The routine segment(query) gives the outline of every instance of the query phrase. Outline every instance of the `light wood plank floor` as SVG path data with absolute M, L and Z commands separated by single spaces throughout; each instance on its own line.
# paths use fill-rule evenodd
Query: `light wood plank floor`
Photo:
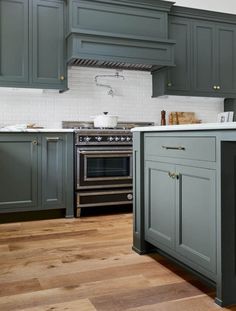
M 214 289 L 207 287 L 196 278 L 157 254 L 149 256 L 140 256 L 131 250 L 132 242 L 132 219 L 131 214 L 91 217 L 86 217 L 79 219 L 60 219 L 0 225 L 0 311 L 18 310 L 37 311 L 60 311 L 64 310 L 89 311 L 202 311 L 227 310 L 236 310 L 236 307 L 228 309 L 222 309 L 213 303 Z

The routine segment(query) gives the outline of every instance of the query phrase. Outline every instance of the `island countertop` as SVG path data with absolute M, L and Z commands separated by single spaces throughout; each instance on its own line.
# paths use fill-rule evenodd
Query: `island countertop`
M 207 123 L 197 124 L 177 125 L 157 126 L 141 127 L 137 127 L 132 129 L 132 132 L 162 132 L 181 131 L 192 131 L 213 130 L 236 130 L 236 122 L 226 122 L 224 123 Z

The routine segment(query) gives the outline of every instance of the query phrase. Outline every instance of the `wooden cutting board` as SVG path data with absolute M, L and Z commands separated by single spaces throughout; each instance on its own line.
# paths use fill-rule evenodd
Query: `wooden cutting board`
M 187 124 L 192 124 L 201 123 L 201 120 L 197 119 L 194 112 L 170 112 L 169 115 L 169 125 Z

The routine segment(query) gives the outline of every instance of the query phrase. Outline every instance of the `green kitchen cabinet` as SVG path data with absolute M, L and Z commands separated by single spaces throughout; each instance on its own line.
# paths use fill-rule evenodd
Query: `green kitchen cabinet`
M 183 261 L 187 260 L 187 264 L 198 270 L 202 268 L 214 275 L 216 272 L 216 227 L 215 220 L 216 214 L 215 171 L 209 169 L 164 163 L 156 161 L 145 161 L 145 240 L 172 255 L 176 253 L 183 257 Z
M 41 0 L 34 0 L 32 3 L 32 21 L 31 19 L 32 27 L 30 30 L 32 41 L 32 86 L 36 85 L 37 88 L 42 84 L 42 88 L 49 86 L 52 88 L 63 89 L 65 86 L 65 71 L 66 71 L 64 59 L 64 25 L 63 21 L 64 13 L 64 5 L 63 1 Z
M 214 97 L 221 97 L 236 98 L 236 53 L 234 53 L 236 46 L 236 20 L 233 15 L 183 8 L 174 7 L 169 17 L 169 37 L 176 41 L 175 56 L 176 68 L 158 70 L 152 72 L 153 84 L 153 97 L 164 95 L 199 96 Z
M 13 87 L 56 89 L 63 90 L 67 88 L 65 54 L 64 23 L 64 1 L 60 0 L 0 0 L 0 18 L 1 22 L 0 33 L 0 86 Z
M 0 212 L 6 212 L 12 210 L 12 211 L 19 210 L 17 211 L 33 210 L 37 209 L 38 201 L 38 149 L 37 147 L 38 139 L 37 135 L 26 135 L 18 134 L 16 135 L 0 135 L 0 208 Z
M 175 243 L 175 183 L 172 178 L 169 177 L 168 172 L 173 172 L 175 168 L 174 165 L 157 162 L 146 161 L 145 164 L 145 234 L 146 240 L 152 243 L 160 245 L 164 245 L 170 248 L 174 249 Z M 166 191 L 168 191 L 168 195 L 166 195 Z
M 29 56 L 29 43 L 28 39 L 29 19 L 29 11 L 28 0 L 0 0 L 0 85 L 7 85 L 12 83 L 19 86 L 29 84 L 29 64 L 28 60 Z
M 74 217 L 74 200 L 73 196 L 74 190 L 73 169 L 74 171 L 73 158 L 73 133 L 38 133 L 34 135 L 27 133 L 22 134 L 18 133 L 11 133 L 9 134 L 0 134 L 0 166 L 1 170 L 0 179 L 0 213 L 27 211 L 37 211 L 55 209 L 65 209 L 67 217 Z
M 216 190 L 215 192 L 216 183 L 215 170 L 177 165 L 176 170 L 177 177 L 176 182 L 176 250 L 179 254 L 214 274 L 216 273 L 216 199 Z

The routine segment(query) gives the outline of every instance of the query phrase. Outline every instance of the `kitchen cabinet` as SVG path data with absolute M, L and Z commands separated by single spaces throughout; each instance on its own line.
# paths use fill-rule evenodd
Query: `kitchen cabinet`
M 38 150 L 36 145 L 37 139 L 37 135 L 24 135 L 20 134 L 14 135 L 0 135 L 0 188 L 0 212 L 4 212 L 17 210 L 19 211 L 24 210 L 33 210 L 37 208 L 38 198 L 37 190 L 38 184 Z
M 0 0 L 0 17 L 1 21 L 0 38 L 0 50 L 1 54 L 0 61 L 0 86 L 17 87 L 43 88 L 64 90 L 67 86 L 66 76 L 65 55 L 64 24 L 64 2 L 61 0 L 18 0 L 14 1 L 10 0 Z
M 0 19 L 1 23 L 0 32 L 0 85 L 7 85 L 12 83 L 16 85 L 25 85 L 29 83 L 29 62 L 28 64 L 29 48 L 28 34 L 29 24 L 29 16 L 28 18 L 29 11 L 28 0 L 0 0 Z
M 199 266 L 215 274 L 216 272 L 216 240 L 215 219 L 216 215 L 215 192 L 215 171 L 211 170 L 159 162 L 155 161 L 145 161 L 145 239 L 160 249 L 164 246 L 166 253 L 169 249 L 179 254 L 188 260 L 188 264 L 198 270 Z
M 25 133 L 12 133 L 6 134 L 0 133 L 0 166 L 1 170 L 0 181 L 0 213 L 24 211 L 36 211 L 54 209 L 65 209 L 67 217 L 74 217 L 74 201 L 73 197 L 74 190 L 73 169 L 74 171 L 73 160 L 73 133 L 39 133 L 35 134 Z
M 193 9 L 179 8 L 172 10 L 169 20 L 169 38 L 176 40 L 175 59 L 176 67 L 166 70 L 159 70 L 152 72 L 153 78 L 153 97 L 164 95 L 204 96 L 215 97 L 225 97 L 234 98 L 236 95 L 236 55 L 234 51 L 236 47 L 236 23 L 232 19 L 232 15 L 228 16 L 223 14 L 218 15 L 213 12 L 205 16 L 205 12 Z M 199 13 L 196 17 L 197 11 Z
M 152 129 L 135 129 L 133 134 L 134 162 L 134 211 L 133 250 L 140 254 L 144 254 L 156 252 L 166 257 L 197 275 L 212 286 L 216 286 L 216 303 L 223 307 L 236 304 L 236 281 L 235 270 L 236 250 L 235 221 L 236 217 L 235 204 L 236 188 L 235 184 L 236 156 L 236 144 L 235 133 L 236 129 L 229 125 L 226 129 L 221 126 L 207 126 L 201 125 L 198 130 L 193 128 L 167 129 L 163 131 L 163 127 L 156 127 Z

